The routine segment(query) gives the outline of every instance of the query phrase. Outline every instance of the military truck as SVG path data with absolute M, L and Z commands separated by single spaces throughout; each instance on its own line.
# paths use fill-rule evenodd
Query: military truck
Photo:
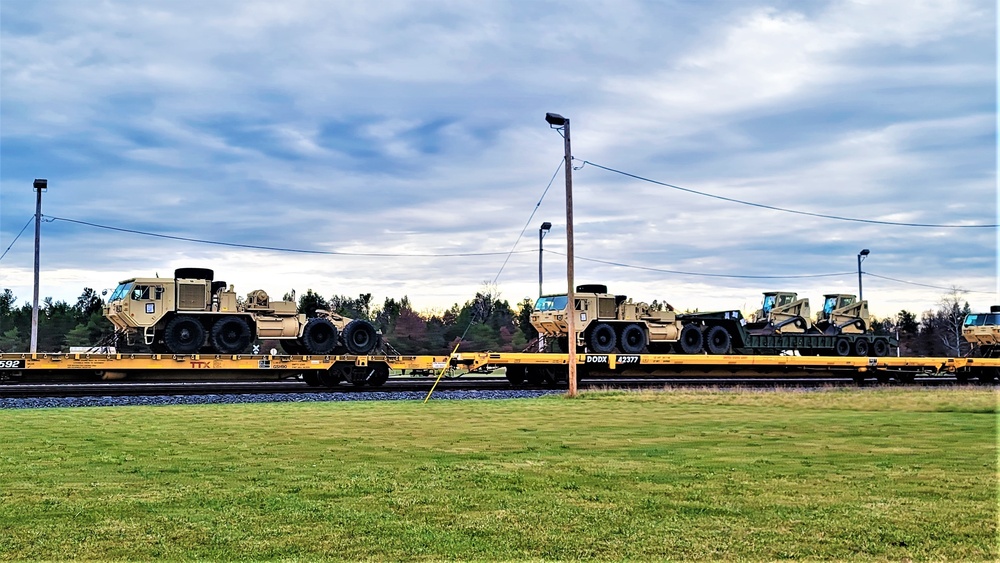
M 988 358 L 1000 358 L 1000 305 L 992 305 L 989 313 L 972 313 L 967 315 L 963 323 L 962 332 L 963 338 L 973 346 L 973 353 Z
M 264 290 L 251 291 L 243 300 L 238 298 L 231 285 L 214 280 L 214 271 L 206 268 L 180 268 L 175 270 L 173 278 L 133 278 L 120 282 L 108 300 L 103 312 L 114 326 L 117 345 L 146 345 L 155 353 L 193 354 L 200 352 L 226 354 L 241 354 L 247 350 L 254 339 L 276 339 L 286 353 L 324 355 L 333 353 L 368 354 L 379 344 L 379 335 L 371 324 L 364 320 L 348 318 L 319 310 L 316 317 L 308 318 L 298 311 L 294 301 L 272 300 Z
M 821 322 L 811 323 L 808 300 L 799 300 L 794 292 L 765 292 L 764 306 L 748 323 L 739 310 L 689 313 L 678 313 L 669 305 L 662 310 L 655 310 L 647 303 L 635 303 L 626 296 L 609 294 L 605 285 L 594 284 L 577 286 L 573 310 L 576 333 L 573 343 L 578 350 L 598 354 L 617 352 L 627 354 L 653 353 L 712 354 L 778 354 L 790 352 L 806 355 L 885 356 L 897 342 L 888 336 L 877 336 L 867 330 L 867 303 L 858 309 L 851 296 L 836 294 L 825 295 L 829 311 L 820 314 Z M 570 343 L 566 320 L 569 309 L 567 295 L 549 295 L 540 297 L 531 316 L 532 325 L 544 337 L 556 340 L 564 352 Z M 847 322 L 847 316 L 853 306 L 866 316 Z

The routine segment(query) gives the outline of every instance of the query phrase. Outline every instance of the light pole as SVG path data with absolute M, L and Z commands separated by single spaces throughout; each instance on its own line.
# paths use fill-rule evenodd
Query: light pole
M 41 201 L 43 192 L 47 191 L 47 179 L 35 179 L 33 183 L 33 189 L 37 192 L 36 203 L 35 226 L 34 253 L 34 274 L 33 297 L 33 305 L 31 319 L 30 344 L 30 353 L 35 354 L 37 350 L 39 299 L 40 244 Z
M 538 293 L 540 298 L 543 293 L 543 245 L 542 241 L 544 237 L 550 230 L 552 226 L 550 222 L 543 222 L 539 229 L 539 267 L 538 271 L 539 289 Z
M 575 317 L 574 266 L 573 221 L 572 178 L 572 158 L 570 132 L 570 120 L 556 113 L 546 113 L 545 118 L 550 127 L 557 130 L 564 139 L 564 159 L 566 194 L 567 269 L 567 306 L 568 310 L 567 319 L 568 343 L 568 395 L 574 398 L 577 394 L 577 375 Z
M 859 302 L 863 300 L 862 281 L 862 274 L 861 265 L 863 261 L 870 253 L 870 249 L 862 249 L 858 255 L 858 274 L 859 294 L 858 298 Z

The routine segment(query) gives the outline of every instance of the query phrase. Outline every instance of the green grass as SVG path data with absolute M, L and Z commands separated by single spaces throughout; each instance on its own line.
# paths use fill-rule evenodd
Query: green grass
M 734 392 L 592 393 L 573 401 L 560 397 L 512 401 L 321 403 L 0 411 L 0 559 L 288 559 L 407 560 L 676 559 L 997 560 L 997 395 L 989 390 L 860 390 L 816 392 Z

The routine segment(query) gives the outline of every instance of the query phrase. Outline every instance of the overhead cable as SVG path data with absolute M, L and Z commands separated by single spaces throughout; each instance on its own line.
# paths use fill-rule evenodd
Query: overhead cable
M 895 226 L 935 228 L 998 228 L 999 224 L 938 224 L 901 222 L 855 218 L 803 211 L 762 204 L 713 194 L 658 181 L 584 160 L 584 165 L 590 165 L 611 172 L 646 182 L 702 196 L 749 206 L 777 211 L 826 219 L 872 224 Z
M 374 257 L 462 257 L 507 255 L 509 252 L 447 253 L 380 253 L 312 250 L 233 243 L 154 233 L 99 224 L 66 218 L 47 216 L 47 218 L 57 221 L 63 221 L 102 229 L 167 239 L 222 246 L 284 252 L 321 255 Z M 525 253 L 534 251 L 526 250 L 517 252 Z
M 6 255 L 13 245 L 19 238 L 23 233 L 28 226 L 34 221 L 35 217 L 36 216 L 32 215 L 24 226 L 20 231 L 14 238 L 10 245 L 5 250 L 1 256 L 0 254 L 0 261 Z
M 853 275 L 857 272 L 852 271 L 831 273 L 815 274 L 783 275 L 748 275 L 726 274 L 692 272 L 649 267 L 585 257 L 576 254 L 576 259 L 626 268 L 665 273 L 701 277 L 727 278 L 746 279 L 790 279 L 835 277 L 849 275 Z M 567 254 L 561 252 L 545 249 L 544 252 L 564 256 Z

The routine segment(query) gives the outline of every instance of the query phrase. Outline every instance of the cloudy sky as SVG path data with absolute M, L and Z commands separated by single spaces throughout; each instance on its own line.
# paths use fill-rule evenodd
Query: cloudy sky
M 512 303 L 538 294 L 538 225 L 547 220 L 554 226 L 544 240 L 545 293 L 565 291 L 567 240 L 562 138 L 543 121 L 547 111 L 571 118 L 576 283 L 602 283 L 640 300 L 665 299 L 681 309 L 755 308 L 763 290 L 790 290 L 819 302 L 823 293 L 857 292 L 857 252 L 871 249 L 864 263 L 864 293 L 876 315 L 933 309 L 950 287 L 961 287 L 974 308 L 1000 303 L 997 264 L 997 8 L 992 0 L 671 1 L 249 1 L 104 2 L 5 0 L 0 4 L 0 249 L 0 287 L 12 289 L 22 303 L 31 299 L 33 236 L 34 205 L 33 178 L 49 179 L 42 206 L 41 295 L 73 302 L 85 286 L 102 291 L 131 276 L 170 275 L 177 266 L 211 267 L 242 294 L 260 287 L 277 296 L 289 291 L 410 298 L 417 310 L 435 310 L 468 300 L 489 281 Z

